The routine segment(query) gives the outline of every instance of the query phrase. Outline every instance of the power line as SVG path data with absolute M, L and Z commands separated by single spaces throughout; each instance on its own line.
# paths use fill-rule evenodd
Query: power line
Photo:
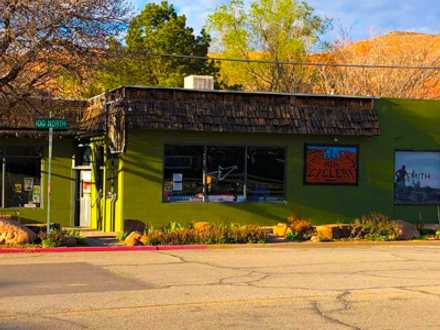
M 155 57 L 176 58 L 194 60 L 222 62 L 234 62 L 264 64 L 299 66 L 320 67 L 336 67 L 347 68 L 370 69 L 380 69 L 413 70 L 419 70 L 440 71 L 440 66 L 427 66 L 397 65 L 364 64 L 335 63 L 313 62 L 291 61 L 258 60 L 258 59 L 228 58 L 188 55 L 165 53 L 135 52 L 130 52 L 130 55 L 140 55 L 148 57 Z

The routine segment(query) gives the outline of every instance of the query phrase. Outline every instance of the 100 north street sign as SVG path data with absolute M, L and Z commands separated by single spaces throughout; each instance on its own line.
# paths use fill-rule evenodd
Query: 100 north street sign
M 68 125 L 67 120 L 63 119 L 53 118 L 39 118 L 34 121 L 34 125 L 36 129 L 49 129 L 51 128 L 55 130 L 64 130 L 68 129 Z

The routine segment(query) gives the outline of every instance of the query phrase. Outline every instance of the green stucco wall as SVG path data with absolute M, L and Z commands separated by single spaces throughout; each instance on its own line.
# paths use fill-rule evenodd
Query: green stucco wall
M 52 209 L 51 214 L 52 218 L 52 222 L 60 224 L 63 226 L 71 226 L 73 221 L 73 206 L 72 193 L 74 180 L 72 170 L 73 141 L 68 139 L 60 139 L 55 136 L 53 149 L 52 174 Z M 0 209 L 0 214 L 10 214 L 18 217 L 22 223 L 46 223 L 47 193 L 47 141 L 39 140 L 7 138 L 0 140 L 1 145 L 21 145 L 40 144 L 44 146 L 44 152 L 42 164 L 43 169 L 41 179 L 43 190 L 43 207 L 32 209 L 28 208 L 10 209 Z
M 316 224 L 335 222 L 347 222 L 363 214 L 373 211 L 381 212 L 393 217 L 415 222 L 421 217 L 424 222 L 437 222 L 437 208 L 433 206 L 393 206 L 394 149 L 437 149 L 440 141 L 440 102 L 382 99 L 375 102 L 380 119 L 382 134 L 378 137 L 336 137 L 339 144 L 358 144 L 360 149 L 359 186 L 309 186 L 303 184 L 304 150 L 304 143 L 334 143 L 334 137 L 291 136 L 283 135 L 251 134 L 217 134 L 142 130 L 129 130 L 128 137 L 127 151 L 123 156 L 123 167 L 124 189 L 121 219 L 139 220 L 157 225 L 164 224 L 170 221 L 186 222 L 195 221 L 237 222 L 244 223 L 272 224 L 286 218 L 290 212 L 309 218 Z M 181 203 L 162 203 L 162 180 L 164 144 L 253 145 L 284 146 L 288 147 L 287 172 L 288 203 L 201 204 Z

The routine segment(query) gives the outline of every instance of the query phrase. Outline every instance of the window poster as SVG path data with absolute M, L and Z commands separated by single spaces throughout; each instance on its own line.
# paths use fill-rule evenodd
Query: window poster
M 22 184 L 18 183 L 16 183 L 15 186 L 15 193 L 21 194 L 23 191 L 22 186 L 23 188 Z
M 308 184 L 331 185 L 357 185 L 358 181 L 358 155 L 359 151 L 357 146 L 327 145 L 305 145 L 305 183 Z
M 32 202 L 38 204 L 42 203 L 41 202 L 41 190 L 40 185 L 34 185 L 33 187 L 32 198 Z
M 25 177 L 24 180 L 24 191 L 28 192 L 32 192 L 34 184 L 34 178 L 32 177 Z
M 183 191 L 183 174 L 181 173 L 174 173 L 173 176 L 173 183 L 172 181 L 173 191 L 175 192 L 179 192 Z
M 394 180 L 394 200 L 396 204 L 440 204 L 440 152 L 422 151 L 397 151 L 395 155 Z

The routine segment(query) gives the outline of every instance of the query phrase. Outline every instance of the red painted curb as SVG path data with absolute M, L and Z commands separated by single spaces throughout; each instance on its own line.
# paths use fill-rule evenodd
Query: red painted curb
M 199 250 L 206 249 L 209 247 L 206 245 L 164 245 L 162 246 L 156 246 L 157 250 L 161 251 L 162 250 Z
M 205 245 L 177 245 L 175 246 L 122 246 L 100 247 L 70 247 L 48 248 L 0 248 L 0 254 L 27 253 L 52 253 L 75 252 L 107 252 L 130 251 L 149 251 L 172 250 L 199 250 L 209 248 Z

